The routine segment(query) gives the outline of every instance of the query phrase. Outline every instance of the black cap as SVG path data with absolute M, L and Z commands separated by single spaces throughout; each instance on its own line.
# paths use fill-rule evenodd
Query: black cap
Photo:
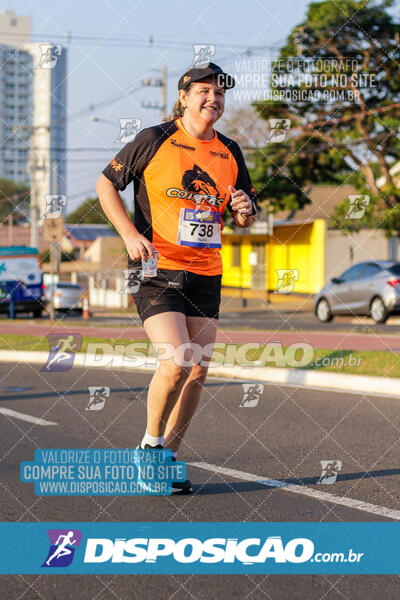
M 220 85 L 227 89 L 233 88 L 235 85 L 235 81 L 233 77 L 225 72 L 217 65 L 210 62 L 207 67 L 193 67 L 183 74 L 179 80 L 178 85 L 178 90 L 186 90 L 192 82 L 196 82 L 208 77 L 214 77 Z

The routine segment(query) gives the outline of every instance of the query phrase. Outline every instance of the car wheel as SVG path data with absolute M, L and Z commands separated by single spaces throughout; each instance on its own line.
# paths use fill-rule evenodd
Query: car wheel
M 381 297 L 376 297 L 371 301 L 370 312 L 371 316 L 376 323 L 385 323 L 389 315 L 386 307 Z
M 324 298 L 323 298 L 319 300 L 319 301 L 316 308 L 316 315 L 318 319 L 322 322 L 328 322 L 332 321 L 333 317 L 328 301 Z

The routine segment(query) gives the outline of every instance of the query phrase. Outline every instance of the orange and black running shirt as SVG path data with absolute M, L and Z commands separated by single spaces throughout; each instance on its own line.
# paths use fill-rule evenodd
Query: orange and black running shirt
M 219 251 L 222 222 L 221 216 L 230 201 L 229 184 L 246 192 L 253 202 L 253 213 L 257 208 L 255 194 L 240 148 L 236 142 L 216 131 L 212 140 L 200 140 L 187 133 L 180 118 L 143 130 L 115 156 L 102 172 L 121 192 L 133 180 L 135 196 L 134 224 L 137 230 L 151 242 L 159 253 L 159 269 L 184 270 L 203 275 L 218 275 L 222 273 L 222 263 Z

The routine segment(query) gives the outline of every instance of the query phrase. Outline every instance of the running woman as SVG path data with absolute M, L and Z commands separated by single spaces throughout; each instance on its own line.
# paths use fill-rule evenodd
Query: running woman
M 226 89 L 234 87 L 236 81 L 211 62 L 208 67 L 192 68 L 182 75 L 178 84 L 178 98 L 170 121 L 143 130 L 114 157 L 99 178 L 96 188 L 102 208 L 121 236 L 127 248 L 129 269 L 138 273 L 138 282 L 132 295 L 145 330 L 159 357 L 159 366 L 150 383 L 147 400 L 147 427 L 140 445 L 142 449 L 165 448 L 172 450 L 174 459 L 198 404 L 215 342 L 221 293 L 222 261 L 220 256 L 222 221 L 221 216 L 227 206 L 237 226 L 248 227 L 257 219 L 257 207 L 254 190 L 240 148 L 236 142 L 214 130 L 213 125 L 223 115 Z M 119 193 L 134 181 L 134 223 L 127 214 Z M 158 255 L 157 276 L 142 277 L 141 262 Z M 191 481 L 173 483 L 172 493 L 192 493 Z

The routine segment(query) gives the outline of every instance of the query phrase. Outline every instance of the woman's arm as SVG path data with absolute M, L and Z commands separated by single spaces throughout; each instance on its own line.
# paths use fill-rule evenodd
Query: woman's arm
M 231 194 L 231 206 L 233 211 L 233 215 L 236 225 L 244 228 L 249 226 L 253 224 L 257 219 L 257 211 L 255 214 L 251 214 L 253 211 L 253 204 L 251 200 L 247 194 L 242 190 L 236 190 L 233 186 L 229 186 L 229 190 Z
M 234 216 L 235 223 L 240 227 L 241 227 L 245 228 L 250 226 L 256 221 L 258 217 L 257 214 L 253 215 L 246 215 L 238 213 L 237 212 Z
M 101 174 L 96 186 L 96 191 L 102 208 L 107 217 L 115 227 L 125 243 L 128 253 L 131 259 L 136 261 L 140 259 L 144 261 L 147 260 L 148 256 L 153 257 L 153 252 L 155 249 L 151 242 L 137 231 L 126 211 L 118 190 L 111 181 Z

